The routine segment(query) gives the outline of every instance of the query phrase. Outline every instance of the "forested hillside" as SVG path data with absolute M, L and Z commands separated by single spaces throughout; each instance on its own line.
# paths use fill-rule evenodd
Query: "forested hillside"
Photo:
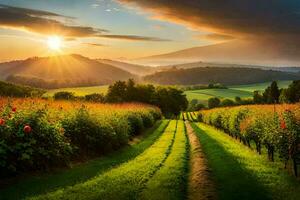
M 249 68 L 238 68 L 208 67 L 203 68 L 179 69 L 175 68 L 143 77 L 145 81 L 160 84 L 179 84 L 185 85 L 200 84 L 219 83 L 227 85 L 250 84 L 255 83 L 271 81 L 276 80 L 295 80 L 300 78 L 300 73 L 293 73 L 283 72 L 268 70 L 255 69 Z

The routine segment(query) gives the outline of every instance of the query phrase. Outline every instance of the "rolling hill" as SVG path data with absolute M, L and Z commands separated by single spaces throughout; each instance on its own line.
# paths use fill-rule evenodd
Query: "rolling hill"
M 136 75 L 143 76 L 148 75 L 154 73 L 160 69 L 157 68 L 140 65 L 132 64 L 119 61 L 104 59 L 97 59 L 97 61 L 104 64 L 108 64 L 116 67 L 129 72 Z
M 293 80 L 300 79 L 300 73 L 292 73 L 269 70 L 266 70 L 250 68 L 245 68 L 211 67 L 203 67 L 199 68 L 179 69 L 175 68 L 150 75 L 144 77 L 145 81 L 158 84 L 173 85 L 186 85 L 201 84 L 220 83 L 226 85 L 234 85 L 259 83 L 271 81 L 276 80 Z
M 74 55 L 64 55 L 49 57 L 37 57 L 31 58 L 21 61 L 16 61 L 0 64 L 0 78 L 3 80 L 37 87 L 50 88 L 85 86 L 109 84 L 117 80 L 126 80 L 129 78 L 135 78 L 136 76 L 126 71 L 111 65 L 102 63 L 82 56 L 73 54 Z

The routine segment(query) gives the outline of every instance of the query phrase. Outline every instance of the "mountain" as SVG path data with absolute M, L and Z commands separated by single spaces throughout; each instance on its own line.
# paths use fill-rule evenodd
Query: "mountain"
M 68 87 L 75 86 L 85 86 L 94 85 L 109 84 L 117 80 L 125 80 L 129 78 L 135 78 L 136 76 L 126 71 L 108 64 L 101 63 L 83 56 L 74 54 L 72 55 L 63 55 L 48 57 L 35 57 L 20 61 L 15 61 L 3 63 L 0 64 L 0 79 L 8 81 L 37 87 L 48 88 Z
M 97 59 L 98 62 L 111 65 L 121 69 L 129 72 L 136 75 L 142 76 L 151 74 L 157 72 L 155 71 L 159 70 L 153 67 L 151 67 L 140 65 L 132 64 L 119 61 L 104 59 Z
M 156 55 L 148 57 L 139 58 L 131 61 L 138 64 L 149 65 L 170 65 L 202 61 L 203 62 L 226 63 L 233 63 L 249 65 L 278 66 L 300 66 L 300 52 L 295 47 L 295 45 L 288 43 L 279 43 L 275 45 L 270 46 L 270 43 L 268 41 L 238 40 L 232 40 L 232 41 L 211 45 L 191 48 L 159 55 Z
M 270 70 L 266 70 L 251 68 L 242 68 L 234 67 L 236 68 L 222 67 L 202 67 L 198 68 L 180 69 L 175 68 L 150 75 L 144 77 L 144 81 L 160 84 L 173 85 L 184 85 L 203 84 L 218 83 L 226 85 L 252 84 L 254 83 L 267 82 L 275 80 L 295 80 L 300 79 L 300 73 L 293 73 L 276 71 Z

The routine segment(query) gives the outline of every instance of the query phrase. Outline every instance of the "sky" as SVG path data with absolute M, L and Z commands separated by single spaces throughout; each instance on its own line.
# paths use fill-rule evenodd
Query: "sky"
M 34 56 L 46 56 L 53 53 L 48 47 L 47 42 L 48 38 L 54 35 L 64 38 L 63 45 L 60 52 L 68 54 L 72 53 L 81 54 L 93 58 L 134 58 L 169 52 L 194 46 L 198 46 L 210 44 L 210 41 L 202 41 L 197 38 L 200 34 L 206 34 L 206 32 L 195 30 L 180 24 L 152 18 L 152 14 L 144 11 L 143 9 L 128 5 L 118 1 L 108 0 L 11 0 L 0 0 L 0 61 L 16 59 L 22 59 Z
M 15 59 L 21 59 L 33 56 L 43 56 L 57 53 L 49 48 L 49 38 L 56 36 L 63 39 L 60 53 L 75 53 L 93 58 L 130 59 L 171 52 L 187 48 L 224 43 L 232 44 L 239 51 L 237 44 L 245 41 L 252 45 L 249 54 L 257 49 L 263 53 L 266 47 L 272 50 L 267 59 L 274 57 L 282 56 L 282 60 L 295 60 L 296 64 L 300 59 L 300 0 L 294 0 L 167 0 L 28 0 L 0 0 L 0 61 Z

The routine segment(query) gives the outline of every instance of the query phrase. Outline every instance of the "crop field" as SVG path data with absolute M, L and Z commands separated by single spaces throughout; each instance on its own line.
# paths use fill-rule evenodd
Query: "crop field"
M 106 94 L 107 90 L 108 90 L 108 86 L 106 85 L 102 86 L 98 86 L 84 87 L 64 88 L 48 90 L 44 95 L 46 97 L 52 97 L 54 94 L 58 92 L 65 91 L 74 93 L 75 96 L 84 96 L 90 94 L 97 93 Z
M 199 112 L 182 112 L 177 120 L 160 120 L 160 111 L 155 107 L 136 104 L 113 105 L 72 103 L 62 101 L 30 100 L 14 99 L 8 102 L 7 99 L 1 99 L 1 108 L 4 114 L 0 118 L 4 120 L 0 127 L 2 143 L 0 147 L 2 155 L 1 171 L 5 170 L 11 174 L 18 173 L 28 173 L 25 177 L 16 181 L 10 181 L 5 184 L 0 184 L 0 199 L 105 199 L 146 199 L 157 199 L 176 200 L 187 199 L 192 196 L 202 196 L 206 199 L 213 199 L 217 198 L 222 200 L 243 199 L 282 199 L 295 200 L 300 198 L 300 181 L 294 176 L 293 165 L 293 159 L 298 154 L 288 148 L 296 149 L 299 130 L 300 105 L 256 106 L 244 106 L 207 110 Z M 52 171 L 33 173 L 36 166 L 51 168 L 53 160 L 57 165 L 59 160 L 67 158 L 73 167 L 65 167 Z M 97 159 L 87 160 L 74 165 L 74 157 L 87 157 L 95 154 Z M 46 141 L 48 152 L 40 144 L 32 143 L 32 140 L 41 141 Z M 33 117 L 43 110 L 46 117 L 39 120 Z M 6 146 L 18 153 L 19 157 L 13 157 L 17 162 L 11 161 L 13 155 Z M 42 160 L 44 165 L 40 164 L 42 158 L 40 152 L 47 153 L 49 159 Z M 24 152 L 35 162 L 33 166 L 24 156 Z M 14 171 L 2 161 L 14 164 Z M 14 132 L 8 128 L 13 126 L 18 128 Z M 85 134 L 94 140 L 85 140 Z M 67 146 L 71 152 L 62 152 Z M 24 126 L 30 126 L 30 131 L 26 130 Z M 256 138 L 253 129 L 260 136 Z M 55 157 L 58 151 L 62 157 Z M 48 132 L 47 138 L 41 136 Z M 50 146 L 53 141 L 56 146 Z M 195 191 L 190 188 L 200 188 Z M 196 163 L 195 158 L 201 159 Z M 56 128 L 61 131 L 56 133 Z M 84 131 L 84 135 L 79 134 Z

